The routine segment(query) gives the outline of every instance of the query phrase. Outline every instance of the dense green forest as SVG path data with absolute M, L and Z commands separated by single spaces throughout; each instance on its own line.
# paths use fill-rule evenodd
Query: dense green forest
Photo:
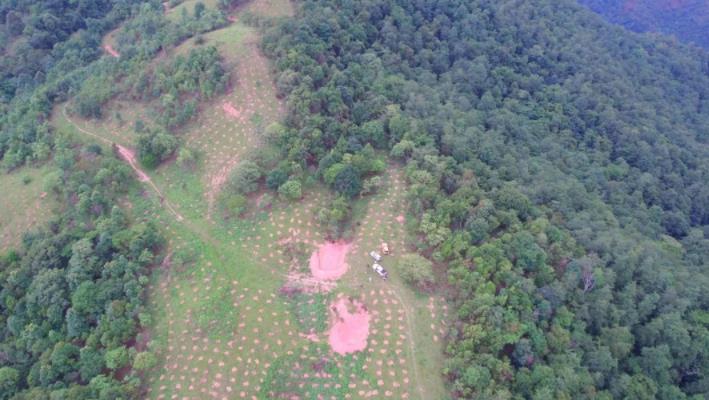
M 53 142 L 46 120 L 54 102 L 66 99 L 71 91 L 86 77 L 85 67 L 101 55 L 100 43 L 104 34 L 122 20 L 128 17 L 137 1 L 107 1 L 85 2 L 61 1 L 28 1 L 2 0 L 0 4 L 0 94 L 0 158 L 5 169 L 13 169 L 27 162 L 41 162 L 49 157 Z
M 78 147 L 58 138 L 53 162 L 56 170 L 45 185 L 64 207 L 44 229 L 24 235 L 22 249 L 6 252 L 0 259 L 0 399 L 113 399 L 138 397 L 141 370 L 153 366 L 155 359 L 147 342 L 136 342 L 136 335 L 150 320 L 144 309 L 148 269 L 162 243 L 161 237 L 153 225 L 141 222 L 131 223 L 121 209 L 115 205 L 132 180 L 130 168 L 111 156 L 103 156 L 99 146 Z
M 660 38 L 639 37 L 612 26 L 572 1 L 472 0 L 420 1 L 309 1 L 301 2 L 297 17 L 270 32 L 263 47 L 276 60 L 278 89 L 290 108 L 285 127 L 270 132 L 286 158 L 267 178 L 283 180 L 309 167 L 344 197 L 354 195 L 371 172 L 354 162 L 368 148 L 386 152 L 406 165 L 412 230 L 417 236 L 419 250 L 435 261 L 454 291 L 455 323 L 448 337 L 446 374 L 456 398 L 526 398 L 541 399 L 602 398 L 662 399 L 703 398 L 709 393 L 709 307 L 707 261 L 709 257 L 709 146 L 709 55 Z
M 607 18 L 612 22 L 620 24 L 629 29 L 638 32 L 656 32 L 676 36 L 680 41 L 691 42 L 709 50 L 709 3 L 703 0 L 580 0 L 578 1 Z

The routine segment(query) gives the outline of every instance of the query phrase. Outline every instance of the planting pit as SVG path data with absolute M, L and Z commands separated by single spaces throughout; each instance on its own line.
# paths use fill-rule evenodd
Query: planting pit
M 340 298 L 332 307 L 335 319 L 334 323 L 329 333 L 329 343 L 333 351 L 339 354 L 344 354 L 357 352 L 365 349 L 367 345 L 367 338 L 369 334 L 369 326 L 370 316 L 364 305 L 357 301 L 350 301 L 345 298 Z M 355 311 L 351 313 L 349 310 L 350 305 L 354 307 Z
M 335 280 L 339 278 L 347 272 L 348 266 L 345 259 L 351 245 L 343 242 L 326 242 L 318 247 L 311 255 L 309 265 L 313 277 L 319 280 Z

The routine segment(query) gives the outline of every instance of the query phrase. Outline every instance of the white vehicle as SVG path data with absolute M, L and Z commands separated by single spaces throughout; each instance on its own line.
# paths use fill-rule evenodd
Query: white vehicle
M 381 278 L 385 280 L 388 278 L 388 274 L 386 270 L 380 264 L 376 263 L 375 262 L 372 266 L 372 268 Z
M 381 256 L 378 252 L 374 251 L 372 251 L 368 254 L 376 261 L 381 261 L 382 257 Z

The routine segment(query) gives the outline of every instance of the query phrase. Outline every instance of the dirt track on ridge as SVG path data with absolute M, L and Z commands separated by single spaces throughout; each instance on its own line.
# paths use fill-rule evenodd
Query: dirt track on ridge
M 97 134 L 84 129 L 79 126 L 70 118 L 66 112 L 66 104 L 62 109 L 62 114 L 69 123 L 80 132 L 88 135 L 117 148 L 118 155 L 131 167 L 138 177 L 139 181 L 147 184 L 154 190 L 160 199 L 162 205 L 172 213 L 177 221 L 181 223 L 184 219 L 174 208 L 151 179 L 138 165 L 136 160 L 135 151 L 131 149 L 111 141 Z

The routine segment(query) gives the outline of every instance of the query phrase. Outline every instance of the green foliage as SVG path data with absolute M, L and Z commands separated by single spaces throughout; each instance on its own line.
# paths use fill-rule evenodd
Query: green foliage
M 349 197 L 353 197 L 359 194 L 362 189 L 361 179 L 359 174 L 352 165 L 344 165 L 334 176 L 332 184 L 334 189 L 341 194 Z
M 194 167 L 197 159 L 195 152 L 185 147 L 179 148 L 177 159 L 177 163 L 184 168 L 190 169 Z
M 5 400 L 10 398 L 14 395 L 18 388 L 19 379 L 20 377 L 19 373 L 16 369 L 9 367 L 2 367 L 0 370 L 0 399 Z
M 152 129 L 138 136 L 137 150 L 140 161 L 146 168 L 155 168 L 163 161 L 171 156 L 177 147 L 177 141 L 174 136 L 161 129 Z
M 709 49 L 709 32 L 706 28 L 706 23 L 702 23 L 709 14 L 709 4 L 702 0 L 688 0 L 678 3 L 651 2 L 653 1 L 628 3 L 611 0 L 582 0 L 578 2 L 583 4 L 607 18 L 612 22 L 621 24 L 628 29 L 638 32 L 655 32 L 674 36 L 683 41 L 692 43 Z
M 259 181 L 262 177 L 262 172 L 259 166 L 253 162 L 248 160 L 244 160 L 238 164 L 230 174 L 227 183 L 227 190 L 237 194 L 248 194 L 257 190 Z
M 162 244 L 155 228 L 149 224 L 136 222 L 130 225 L 120 209 L 112 206 L 123 196 L 131 175 L 122 162 L 110 157 L 94 154 L 91 162 L 78 164 L 67 170 L 61 170 L 62 160 L 55 159 L 59 173 L 56 178 L 59 183 L 52 186 L 52 195 L 65 204 L 63 211 L 48 227 L 25 236 L 22 249 L 0 258 L 0 346 L 2 350 L 4 367 L 0 369 L 0 398 L 8 398 L 15 392 L 18 399 L 49 399 L 48 387 L 56 398 L 99 398 L 110 393 L 119 393 L 122 398 L 135 396 L 134 387 L 126 382 L 106 378 L 105 368 L 115 369 L 126 365 L 127 350 L 124 345 L 132 341 L 138 330 L 138 316 L 143 306 L 147 268 L 153 253 Z M 69 159 L 78 159 L 86 150 L 68 143 L 57 149 Z
M 306 334 L 317 333 L 322 333 L 327 329 L 328 325 L 329 313 L 328 308 L 329 300 L 328 296 L 318 293 L 314 294 L 298 293 L 288 299 L 291 310 L 301 331 Z
M 351 205 L 349 199 L 341 196 L 334 200 L 331 204 L 318 210 L 317 217 L 318 221 L 323 225 L 331 238 L 334 239 L 340 238 L 344 232 L 345 223 L 351 218 Z
M 221 191 L 217 199 L 217 203 L 222 219 L 227 220 L 241 216 L 246 211 L 248 202 L 245 196 L 225 191 Z
M 150 352 L 140 352 L 136 354 L 133 363 L 133 369 L 139 371 L 144 371 L 148 370 L 152 368 L 157 364 L 157 360 L 154 354 Z
M 391 157 L 406 164 L 408 214 L 414 216 L 417 246 L 446 267 L 457 319 L 449 335 L 445 373 L 455 398 L 679 398 L 706 394 L 707 326 L 692 319 L 708 303 L 701 289 L 709 284 L 703 261 L 709 257 L 707 226 L 709 160 L 704 133 L 709 129 L 707 54 L 664 39 L 632 36 L 611 28 L 571 1 L 462 1 L 423 2 L 372 0 L 337 3 L 309 0 L 302 3 L 294 20 L 271 30 L 263 49 L 277 60 L 277 88 L 290 106 L 286 124 L 269 136 L 288 162 L 317 169 L 317 176 L 342 196 L 317 214 L 335 237 L 349 218 L 348 198 L 370 191 L 371 183 L 363 184 L 382 168 L 373 149 L 388 151 Z
M 12 39 L 15 45 L 11 55 L 4 57 L 0 65 L 0 153 L 3 167 L 13 169 L 27 162 L 47 160 L 55 139 L 46 123 L 56 102 L 64 102 L 73 94 L 69 109 L 84 117 L 102 118 L 104 104 L 118 95 L 127 101 L 149 100 L 157 122 L 167 128 L 174 128 L 186 122 L 196 113 L 198 101 L 222 93 L 228 80 L 215 47 L 202 47 L 192 50 L 188 55 L 176 57 L 175 62 L 161 64 L 156 68 L 148 64 L 158 51 L 170 49 L 195 34 L 212 30 L 228 23 L 222 10 L 209 9 L 178 23 L 167 20 L 161 2 L 116 1 L 106 0 L 85 5 L 40 1 L 30 7 L 26 4 L 0 3 L 0 16 L 13 9 L 9 19 L 14 29 L 22 25 L 28 28 Z M 128 19 L 112 37 L 120 57 L 102 57 L 101 43 L 104 35 L 124 19 Z M 157 155 L 148 155 L 145 160 L 149 165 L 159 162 Z M 5 48 L 0 33 L 0 52 Z
M 432 262 L 416 253 L 408 253 L 403 255 L 398 259 L 397 267 L 400 275 L 405 282 L 420 289 L 425 289 L 434 283 L 435 278 L 433 272 L 433 266 Z
M 381 177 L 375 175 L 374 177 L 367 179 L 363 182 L 363 187 L 361 193 L 363 195 L 368 195 L 377 193 L 381 189 L 383 184 Z
M 154 72 L 137 80 L 133 89 L 135 93 L 145 99 L 160 99 L 159 105 L 155 111 L 159 116 L 158 122 L 168 128 L 176 127 L 182 125 L 196 114 L 196 101 L 210 99 L 216 95 L 224 92 L 228 82 L 228 76 L 225 72 L 216 47 L 212 46 L 192 48 L 187 56 L 177 56 L 174 60 L 162 64 L 156 68 Z
M 374 379 L 362 368 L 365 361 L 365 357 L 350 354 L 346 356 L 333 355 L 326 344 L 317 344 L 311 343 L 304 348 L 298 350 L 292 354 L 277 358 L 268 369 L 264 382 L 260 387 L 259 398 L 280 398 L 287 397 L 312 398 L 323 397 L 344 398 L 350 391 L 349 384 L 357 379 L 357 382 L 364 381 L 369 385 L 375 385 Z M 317 388 L 317 394 L 313 394 L 312 388 Z
M 278 188 L 278 192 L 280 196 L 289 201 L 294 201 L 298 200 L 302 198 L 302 187 L 300 181 L 296 180 L 289 180 L 284 183 Z
M 117 370 L 127 365 L 129 361 L 129 355 L 127 350 L 124 346 L 120 346 L 105 353 L 105 363 L 106 367 L 112 370 Z

